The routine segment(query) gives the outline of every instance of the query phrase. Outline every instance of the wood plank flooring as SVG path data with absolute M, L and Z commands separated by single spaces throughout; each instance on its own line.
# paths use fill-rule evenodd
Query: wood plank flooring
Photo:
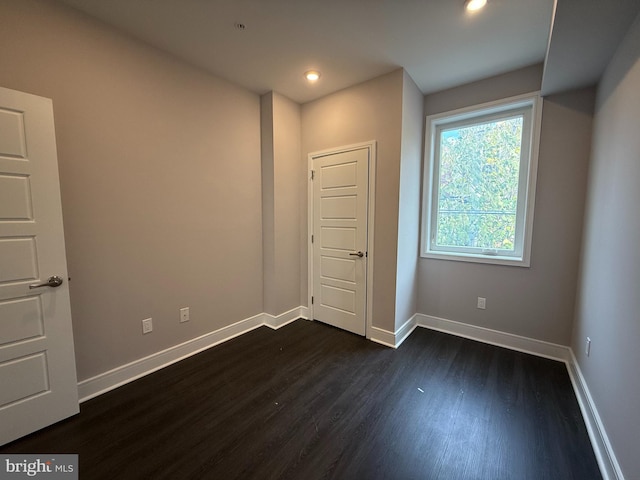
M 369 479 L 588 480 L 601 478 L 580 411 L 564 364 L 425 329 L 417 329 L 397 351 L 319 323 L 299 320 L 276 331 L 263 327 L 81 404 L 81 414 L 0 448 L 0 453 L 79 453 L 81 480 L 116 479 Z

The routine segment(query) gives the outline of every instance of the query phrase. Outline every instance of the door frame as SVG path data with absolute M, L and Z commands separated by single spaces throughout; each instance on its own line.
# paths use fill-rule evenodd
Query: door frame
M 311 301 L 314 289 L 313 250 L 314 246 L 311 240 L 313 232 L 313 213 L 314 209 L 312 175 L 314 159 L 361 149 L 367 149 L 369 154 L 368 175 L 367 222 L 366 232 L 367 236 L 367 264 L 365 280 L 366 281 L 365 292 L 366 297 L 365 304 L 365 338 L 370 339 L 372 331 L 373 293 L 374 251 L 374 228 L 375 206 L 376 167 L 377 161 L 376 140 L 365 142 L 359 143 L 312 152 L 308 154 L 307 188 L 308 194 L 308 209 L 307 213 L 308 225 L 307 239 L 308 275 L 308 297 L 307 301 L 309 316 L 309 320 L 314 320 L 314 306 Z

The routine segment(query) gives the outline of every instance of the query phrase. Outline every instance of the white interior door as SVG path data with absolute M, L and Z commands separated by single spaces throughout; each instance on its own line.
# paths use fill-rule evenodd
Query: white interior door
M 52 106 L 51 100 L 0 87 L 0 444 L 4 444 L 74 414 L 79 411 L 68 285 Z M 55 275 L 62 281 L 62 285 L 36 287 Z M 54 278 L 49 284 L 54 285 L 59 282 Z
M 313 166 L 313 221 L 312 310 L 315 319 L 363 336 L 366 332 L 366 290 L 368 253 L 367 248 L 367 218 L 370 148 L 364 147 L 332 154 L 312 156 Z

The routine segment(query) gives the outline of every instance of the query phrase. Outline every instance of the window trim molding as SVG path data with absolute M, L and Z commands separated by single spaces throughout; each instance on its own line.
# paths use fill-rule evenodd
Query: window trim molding
M 426 116 L 423 168 L 422 208 L 421 229 L 420 257 L 425 258 L 526 267 L 530 267 L 535 199 L 543 101 L 539 91 L 524 94 Z M 431 216 L 434 192 L 434 171 L 435 137 L 436 129 L 443 124 L 449 124 L 479 117 L 484 117 L 531 106 L 531 131 L 529 142 L 528 180 L 524 194 L 524 216 L 522 239 L 522 256 L 505 256 L 486 254 L 433 250 L 429 249 L 429 240 L 433 226 Z

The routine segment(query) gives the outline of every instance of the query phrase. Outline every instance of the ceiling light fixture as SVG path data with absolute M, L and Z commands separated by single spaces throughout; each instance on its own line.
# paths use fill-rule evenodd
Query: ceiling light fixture
M 486 5 L 487 1 L 488 0 L 467 0 L 465 3 L 465 8 L 469 11 L 476 11 L 481 9 Z
M 310 70 L 306 72 L 305 72 L 304 76 L 309 82 L 313 82 L 317 81 L 320 77 L 320 72 L 315 70 Z

